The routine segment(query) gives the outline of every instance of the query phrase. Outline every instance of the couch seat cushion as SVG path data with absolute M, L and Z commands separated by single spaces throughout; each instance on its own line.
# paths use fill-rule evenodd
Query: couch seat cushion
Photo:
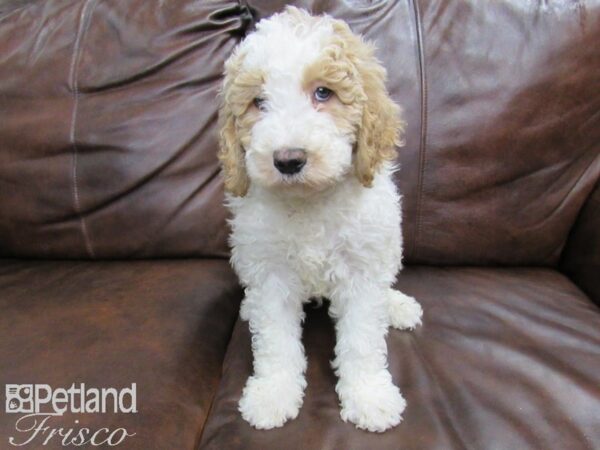
M 335 387 L 336 380 L 329 363 L 333 356 L 334 332 L 325 309 L 309 308 L 304 335 L 309 363 L 305 401 L 298 418 L 275 430 L 257 432 L 241 419 L 236 407 L 245 381 L 252 369 L 249 332 L 245 322 L 237 322 L 224 364 L 224 374 L 199 446 L 203 449 L 404 449 L 547 449 L 552 448 L 585 449 L 600 448 L 600 311 L 578 288 L 562 275 L 550 269 L 500 269 L 408 267 L 402 273 L 397 284 L 403 291 L 416 297 L 424 307 L 424 325 L 413 332 L 391 330 L 388 339 L 390 369 L 408 404 L 403 423 L 384 434 L 371 434 L 341 421 Z
M 111 430 L 122 427 L 134 435 L 115 448 L 136 449 L 195 448 L 219 380 L 224 353 L 237 315 L 241 293 L 236 279 L 225 260 L 183 260 L 179 261 L 99 262 L 26 262 L 0 261 L 0 390 L 7 384 L 47 384 L 54 388 L 68 388 L 74 383 L 99 388 L 137 386 L 137 414 L 70 414 L 50 418 L 49 428 L 79 429 L 86 426 L 95 431 L 105 426 Z M 11 436 L 21 443 L 32 433 L 16 433 L 15 422 L 20 415 L 6 413 L 0 414 L 0 448 L 10 448 L 8 440 Z M 59 438 L 54 438 L 44 447 L 42 438 L 36 438 L 32 443 L 21 448 L 63 448 Z

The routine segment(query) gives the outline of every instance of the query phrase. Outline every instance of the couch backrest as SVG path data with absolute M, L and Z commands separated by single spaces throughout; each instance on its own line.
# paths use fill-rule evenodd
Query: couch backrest
M 231 2 L 116 0 L 108 1 L 38 0 L 0 16 L 0 213 L 0 253 L 4 255 L 39 257 L 99 258 L 191 256 L 223 256 L 227 254 L 225 218 L 216 152 L 216 97 L 224 62 L 250 19 L 244 9 Z
M 267 1 L 232 2 L 115 0 L 111 1 L 38 1 L 0 16 L 0 115 L 7 118 L 0 122 L 0 254 L 13 256 L 105 258 L 187 256 L 225 256 L 227 231 L 216 157 L 216 95 L 224 60 L 255 19 L 269 15 L 291 2 Z M 388 69 L 390 94 L 403 106 L 408 127 L 397 180 L 404 196 L 405 259 L 407 263 L 458 264 L 555 265 L 577 215 L 600 174 L 600 50 L 600 6 L 598 2 L 548 3 L 513 1 L 489 2 L 454 0 L 445 2 L 341 1 L 300 1 L 293 4 L 346 19 L 353 28 L 377 43 L 379 56 Z

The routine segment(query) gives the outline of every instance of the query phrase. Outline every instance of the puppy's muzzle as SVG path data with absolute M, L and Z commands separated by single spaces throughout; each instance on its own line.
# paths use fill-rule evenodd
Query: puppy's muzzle
M 306 163 L 307 158 L 305 150 L 300 148 L 290 148 L 292 149 L 276 150 L 273 155 L 274 165 L 279 172 L 286 175 L 291 175 L 299 173 Z

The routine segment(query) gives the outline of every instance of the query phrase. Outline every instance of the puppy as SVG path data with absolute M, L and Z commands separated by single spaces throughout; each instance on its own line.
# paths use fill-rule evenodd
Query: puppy
M 329 314 L 334 318 L 337 337 L 333 367 L 339 378 L 336 388 L 341 403 L 341 418 L 369 431 L 381 432 L 398 424 L 406 404 L 387 369 L 386 333 L 389 325 L 401 329 L 411 329 L 421 323 L 422 307 L 412 298 L 390 288 L 401 265 L 400 197 L 391 178 L 402 126 L 398 108 L 388 96 L 385 86 L 386 72 L 373 55 L 373 47 L 351 31 L 345 23 L 327 16 L 316 17 L 292 7 L 258 23 L 256 30 L 240 43 L 226 63 L 220 114 L 220 153 L 228 206 L 232 214 L 231 227 L 232 264 L 246 292 L 239 315 L 250 324 L 255 372 L 247 381 L 238 407 L 244 419 L 260 430 L 278 427 L 297 416 L 303 400 L 307 362 L 301 340 L 304 303 L 313 297 L 330 299 Z

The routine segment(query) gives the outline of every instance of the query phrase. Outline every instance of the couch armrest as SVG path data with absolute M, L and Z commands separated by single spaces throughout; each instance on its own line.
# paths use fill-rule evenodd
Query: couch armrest
M 563 253 L 560 266 L 562 271 L 566 274 L 600 306 L 600 180 L 595 187 L 580 213 L 573 227 Z

